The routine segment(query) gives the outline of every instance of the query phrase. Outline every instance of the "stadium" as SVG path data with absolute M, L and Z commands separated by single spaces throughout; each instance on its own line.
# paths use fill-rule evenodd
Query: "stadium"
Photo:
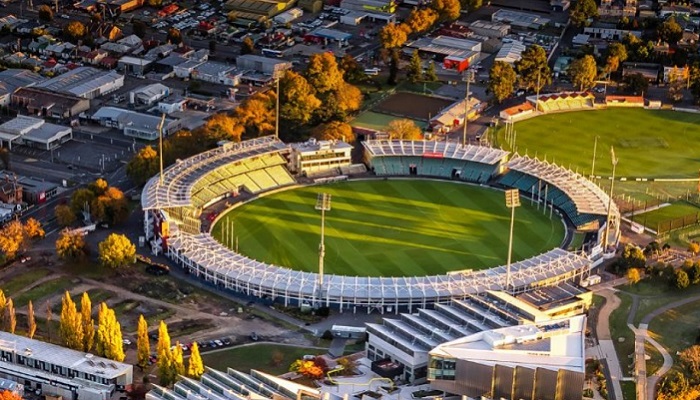
M 579 282 L 603 256 L 605 231 L 609 231 L 607 243 L 613 243 L 619 235 L 619 211 L 603 190 L 576 172 L 536 158 L 514 154 L 499 149 L 448 142 L 385 140 L 370 140 L 362 143 L 365 165 L 351 164 L 349 146 L 344 143 L 324 143 L 286 144 L 270 135 L 237 143 L 225 143 L 214 149 L 177 162 L 147 182 L 142 193 L 145 238 L 156 254 L 163 253 L 189 273 L 218 288 L 233 291 L 244 297 L 259 298 L 289 306 L 311 305 L 332 307 L 343 312 L 373 311 L 398 312 L 463 298 L 493 290 L 506 290 L 515 294 L 570 281 Z M 487 269 L 469 268 L 432 275 L 400 276 L 358 276 L 316 273 L 259 261 L 235 251 L 230 240 L 213 237 L 210 229 L 226 210 L 271 194 L 306 186 L 331 184 L 338 181 L 353 180 L 358 176 L 367 179 L 411 178 L 453 181 L 500 190 L 518 189 L 523 198 L 550 214 L 556 213 L 566 224 L 567 230 L 583 236 L 582 251 L 571 251 L 558 247 L 516 262 Z

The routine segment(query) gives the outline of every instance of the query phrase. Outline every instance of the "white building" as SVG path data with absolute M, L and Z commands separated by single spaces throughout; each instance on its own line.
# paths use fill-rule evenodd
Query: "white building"
M 101 125 L 122 130 L 125 136 L 148 140 L 156 140 L 159 136 L 158 128 L 162 117 L 154 115 L 140 113 L 115 107 L 101 107 L 92 117 L 93 120 L 99 122 Z M 163 137 L 169 136 L 180 128 L 180 121 L 176 119 L 166 118 L 163 127 Z
M 58 147 L 72 138 L 72 129 L 71 127 L 46 123 L 44 119 L 26 116 L 19 116 L 1 125 L 0 126 L 0 143 L 11 149 L 13 144 L 39 148 L 45 150 L 49 150 Z
M 195 67 L 191 73 L 192 79 L 200 80 L 202 81 L 230 86 L 236 86 L 240 83 L 241 73 L 237 71 L 235 66 L 217 62 L 208 61 Z
M 173 66 L 173 70 L 175 74 L 178 78 L 190 78 L 194 70 L 198 67 L 205 63 L 202 61 L 194 60 L 190 60 L 183 63 Z
M 521 59 L 523 53 L 527 47 L 525 44 L 519 41 L 512 41 L 503 44 L 503 45 L 496 55 L 495 61 L 500 61 L 505 62 L 512 65 L 513 64 Z
M 120 88 L 124 85 L 124 76 L 113 71 L 107 71 L 101 70 L 91 67 L 80 67 L 36 85 L 38 87 L 59 93 L 63 93 L 86 99 L 93 99 L 112 92 Z
M 114 361 L 55 345 L 0 331 L 0 378 L 9 379 L 23 384 L 25 389 L 38 390 L 44 395 L 60 396 L 68 400 L 107 400 L 117 390 L 133 383 L 133 366 L 131 365 Z
M 175 96 L 172 98 L 164 99 L 158 102 L 158 111 L 162 113 L 170 114 L 176 112 L 181 112 L 186 109 L 187 99 L 179 96 Z
M 249 54 L 237 57 L 236 62 L 237 69 L 241 71 L 247 71 L 251 70 L 257 72 L 272 76 L 274 80 L 280 77 L 287 70 L 291 69 L 292 65 L 290 62 L 278 59 L 272 58 Z
M 160 83 L 153 84 L 141 87 L 134 90 L 129 93 L 129 103 L 132 104 L 151 105 L 170 95 L 170 88 Z
M 290 164 L 290 170 L 294 172 L 306 174 L 308 176 L 337 172 L 341 166 L 349 166 L 351 163 L 351 156 L 352 146 L 346 142 L 334 141 L 318 141 L 311 139 L 307 142 L 291 144 L 292 150 Z
M 296 7 L 279 14 L 273 18 L 273 21 L 279 24 L 286 24 L 291 22 L 303 16 L 303 11 L 300 7 Z
M 45 80 L 45 78 L 35 72 L 23 69 L 8 69 L 0 72 L 0 106 L 9 106 L 11 102 L 11 95 L 18 89 L 22 87 L 31 87 Z

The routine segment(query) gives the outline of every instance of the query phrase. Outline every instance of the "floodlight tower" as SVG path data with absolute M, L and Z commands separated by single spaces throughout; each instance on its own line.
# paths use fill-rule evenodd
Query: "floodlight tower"
M 473 72 L 470 67 L 466 72 L 464 79 L 466 82 L 466 90 L 465 101 L 464 114 L 463 131 L 462 146 L 466 146 L 467 130 L 468 119 L 469 111 L 470 84 L 473 78 Z
M 601 137 L 598 135 L 596 135 L 594 141 L 593 155 L 591 171 L 591 179 L 592 181 L 595 177 L 595 164 L 597 149 L 597 145 L 598 139 Z
M 510 230 L 509 237 L 509 241 L 507 261 L 506 291 L 511 285 L 511 266 L 512 248 L 513 240 L 514 222 L 515 208 L 520 206 L 520 198 L 518 189 L 511 189 L 505 191 L 505 195 L 506 207 L 510 208 L 511 210 Z
M 606 227 L 604 235 L 604 239 L 603 243 L 604 247 L 604 252 L 607 248 L 609 239 L 610 226 L 612 217 L 611 213 L 612 209 L 613 197 L 613 193 L 615 177 L 616 167 L 618 163 L 619 159 L 617 159 L 615 155 L 613 146 L 611 146 L 612 178 L 611 176 L 611 181 L 607 214 L 606 223 Z
M 331 195 L 326 193 L 319 193 L 317 197 L 317 201 L 314 209 L 321 211 L 321 237 L 319 247 L 319 261 L 318 284 L 318 294 L 319 302 L 322 297 L 323 292 L 324 270 L 325 242 L 325 212 L 331 210 Z

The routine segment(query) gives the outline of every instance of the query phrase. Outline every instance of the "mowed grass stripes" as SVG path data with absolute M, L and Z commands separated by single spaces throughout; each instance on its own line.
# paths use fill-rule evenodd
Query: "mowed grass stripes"
M 613 109 L 550 114 L 515 123 L 517 152 L 548 160 L 588 175 L 591 170 L 595 137 L 598 136 L 595 170 L 596 175 L 610 176 L 612 172 L 610 148 L 613 145 L 619 162 L 615 175 L 623 177 L 670 178 L 696 178 L 700 161 L 700 142 L 697 135 L 700 130 L 700 114 L 677 112 L 665 110 Z M 498 143 L 507 148 L 503 128 L 498 132 Z
M 211 231 L 215 237 L 222 238 L 222 227 L 230 226 L 227 221 L 233 220 L 233 237 L 238 236 L 239 252 L 257 260 L 304 271 L 317 271 L 320 236 L 320 211 L 314 210 L 318 193 L 324 192 L 332 195 L 332 210 L 326 213 L 326 245 L 325 272 L 331 274 L 370 276 L 418 276 L 439 274 L 454 270 L 491 268 L 506 263 L 510 214 L 505 205 L 503 192 L 453 182 L 420 180 L 372 180 L 299 188 L 264 197 L 235 209 L 223 217 Z M 513 260 L 521 260 L 560 246 L 564 236 L 564 227 L 556 216 L 552 220 L 525 201 L 516 211 Z

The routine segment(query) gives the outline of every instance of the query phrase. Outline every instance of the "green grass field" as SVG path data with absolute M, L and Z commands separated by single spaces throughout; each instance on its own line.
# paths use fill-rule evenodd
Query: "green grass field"
M 642 214 L 636 214 L 634 217 L 634 221 L 643 224 L 652 229 L 657 229 L 659 223 L 671 220 L 700 212 L 700 208 L 688 203 L 682 202 L 677 202 L 670 205 Z
M 326 353 L 319 349 L 309 349 L 298 347 L 267 344 L 255 344 L 247 346 L 241 346 L 229 349 L 202 354 L 202 358 L 206 366 L 223 371 L 230 367 L 243 372 L 248 372 L 252 369 L 254 369 L 274 375 L 279 375 L 288 372 L 290 364 L 308 354 L 315 355 Z M 282 354 L 281 361 L 277 364 L 273 362 L 273 356 L 276 352 Z
M 419 276 L 439 274 L 454 270 L 490 268 L 506 262 L 510 217 L 502 192 L 458 183 L 423 180 L 372 180 L 299 188 L 261 198 L 233 210 L 219 221 L 211 233 L 216 237 L 221 237 L 222 222 L 234 218 L 234 230 L 239 239 L 239 252 L 255 259 L 282 266 L 309 271 L 317 271 L 320 234 L 320 212 L 314 209 L 318 192 L 326 192 L 332 195 L 332 210 L 326 213 L 326 246 L 325 273 L 365 276 Z M 524 201 L 523 206 L 517 209 L 512 259 L 521 260 L 560 246 L 564 236 L 564 227 L 558 218 L 550 219 Z
M 700 142 L 695 138 L 700 127 L 700 114 L 655 110 L 633 109 L 610 109 L 592 112 L 575 112 L 546 115 L 515 123 L 517 151 L 522 154 L 536 155 L 564 166 L 590 174 L 595 137 L 599 136 L 597 146 L 595 171 L 596 175 L 610 176 L 611 172 L 610 147 L 614 146 L 619 162 L 616 173 L 619 177 L 653 177 L 696 178 L 700 159 Z M 498 133 L 498 145 L 507 146 L 502 128 Z

